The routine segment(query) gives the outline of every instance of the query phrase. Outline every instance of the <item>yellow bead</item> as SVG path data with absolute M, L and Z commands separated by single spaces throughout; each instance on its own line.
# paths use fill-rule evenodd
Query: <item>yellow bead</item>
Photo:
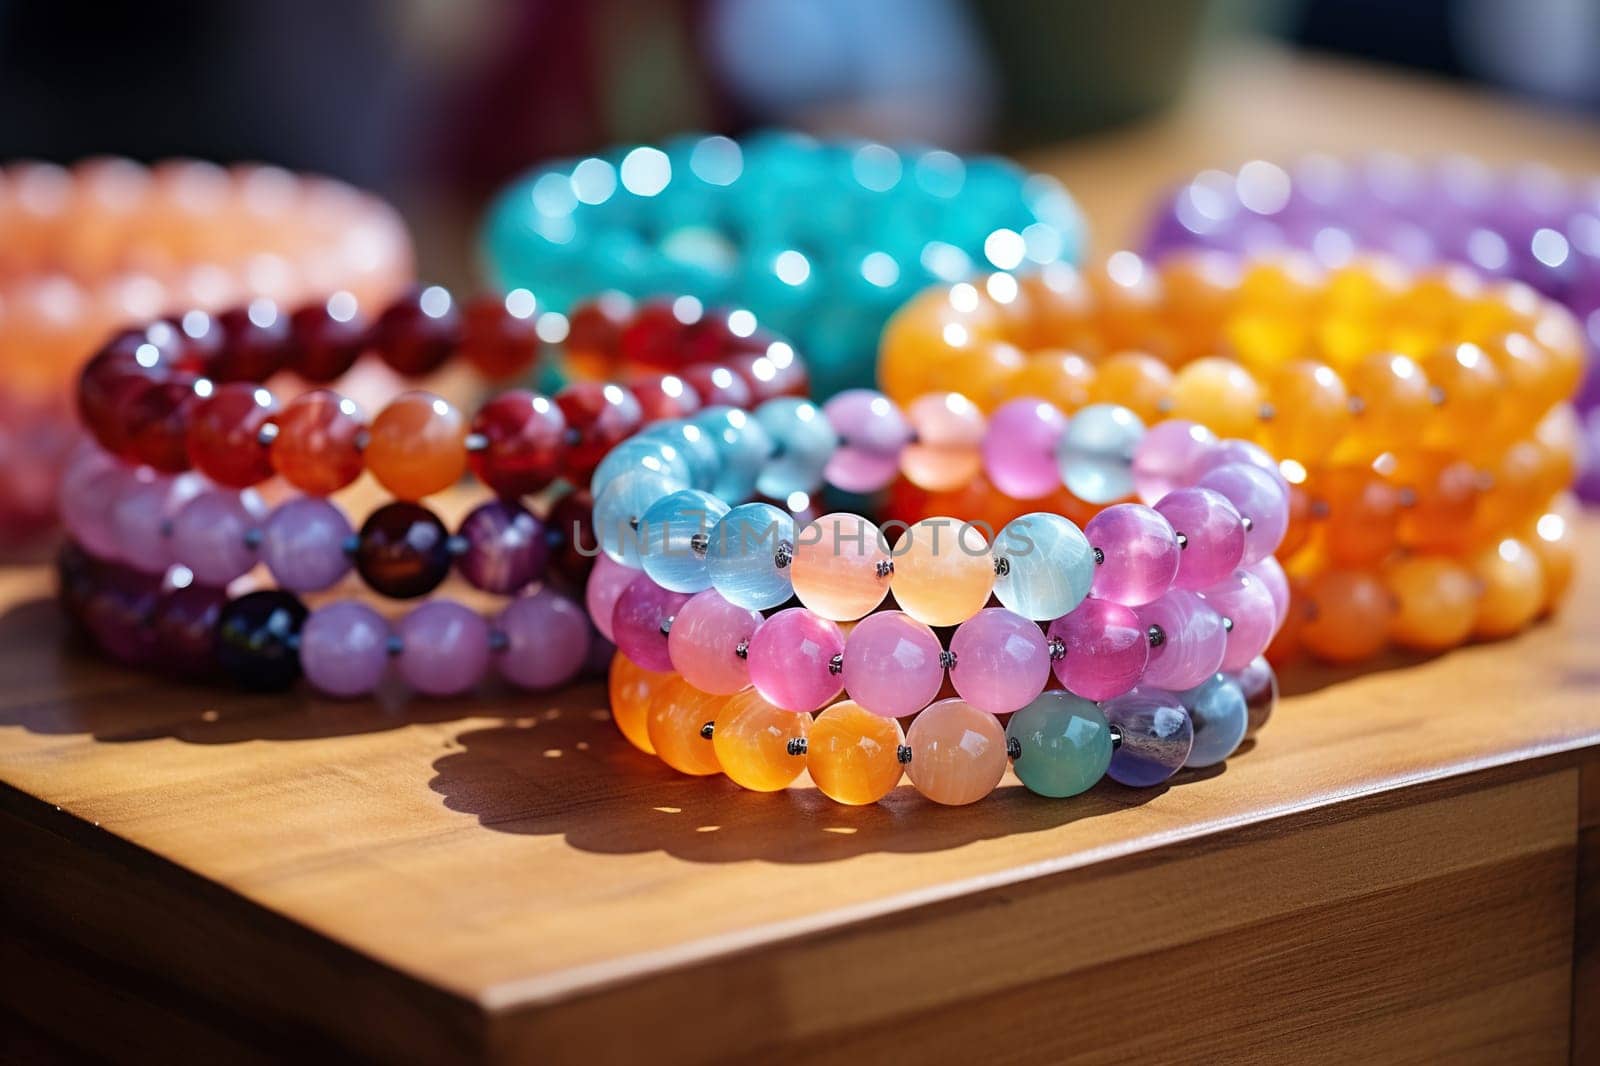
M 996 577 L 985 534 L 960 518 L 932 517 L 912 525 L 894 547 L 893 595 L 903 611 L 929 626 L 954 626 L 972 617 L 987 603 Z
M 904 742 L 904 732 L 897 720 L 872 714 L 853 701 L 845 700 L 830 706 L 811 724 L 806 762 L 810 776 L 823 794 L 841 804 L 860 805 L 875 803 L 894 789 L 901 779 L 903 769 L 897 751 Z
M 1512 332 L 1484 345 L 1503 382 L 1499 405 L 1496 410 L 1499 435 L 1503 439 L 1525 436 L 1537 422 L 1552 400 L 1553 362 L 1547 350 L 1525 334 Z
M 1191 363 L 1179 370 L 1172 384 L 1170 417 L 1191 420 L 1206 426 L 1222 437 L 1253 437 L 1260 417 L 1263 399 L 1261 387 L 1250 373 L 1234 361 L 1218 357 L 1206 357 Z
M 1481 595 L 1474 632 L 1479 638 L 1492 639 L 1508 636 L 1525 628 L 1540 612 L 1545 602 L 1545 580 L 1539 556 L 1521 540 L 1508 537 L 1476 553 L 1468 564 L 1481 586 Z
M 613 654 L 608 677 L 609 702 L 613 719 L 626 739 L 639 750 L 652 755 L 656 753 L 649 737 L 647 721 L 650 703 L 657 690 L 673 678 L 672 674 L 647 670 L 634 663 L 623 654 Z
M 773 706 L 752 689 L 747 689 L 728 698 L 716 716 L 712 744 L 716 758 L 725 774 L 739 786 L 753 791 L 768 792 L 783 789 L 794 780 L 805 766 L 806 761 L 798 752 L 790 753 L 790 742 L 805 739 L 812 721 L 809 714 L 790 712 Z
M 1088 402 L 1115 404 L 1129 408 L 1149 426 L 1161 420 L 1162 406 L 1171 390 L 1173 372 L 1166 364 L 1148 353 L 1133 351 L 1124 351 L 1112 355 L 1102 363 L 1088 389 Z
M 705 724 L 714 721 L 722 706 L 730 697 L 702 693 L 676 675 L 671 675 L 670 679 L 657 688 L 648 707 L 647 725 L 650 742 L 663 762 L 682 773 L 699 776 L 718 774 L 721 769 L 712 741 L 701 732 Z
M 1319 462 L 1345 434 L 1351 419 L 1347 392 L 1342 379 L 1329 365 L 1305 359 L 1282 366 L 1269 378 L 1268 393 L 1272 414 L 1263 431 L 1270 449 L 1278 459 L 1296 459 L 1306 466 Z
M 960 381 L 962 389 L 982 411 L 991 412 L 1009 398 L 1008 382 L 1026 368 L 1028 358 L 1018 347 L 1005 341 L 982 341 L 971 346 L 959 374 L 953 379 Z
M 1396 644 L 1409 649 L 1428 652 L 1442 651 L 1462 644 L 1470 637 L 1475 624 L 1479 591 L 1472 574 L 1455 560 L 1440 556 L 1415 556 L 1401 559 L 1386 569 L 1384 582 L 1395 603 L 1395 611 L 1390 623 L 1390 635 Z

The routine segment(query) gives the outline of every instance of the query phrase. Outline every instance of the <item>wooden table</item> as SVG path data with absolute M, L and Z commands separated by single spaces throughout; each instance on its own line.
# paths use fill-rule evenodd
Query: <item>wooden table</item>
M 0 575 L 0 1057 L 15 1060 L 70 1048 L 155 1061 L 255 1061 L 330 1049 L 351 1058 L 429 1062 L 679 1060 L 1032 1061 L 1598 1061 L 1600 1050 L 1600 522 L 1590 521 L 1571 611 L 1519 638 L 1422 661 L 1389 660 L 1358 673 L 1300 670 L 1269 728 L 1228 764 L 1140 793 L 1107 783 L 1069 803 L 1033 798 L 1009 777 L 993 800 L 967 809 L 934 809 L 904 786 L 879 807 L 846 810 L 822 800 L 806 781 L 772 797 L 742 793 L 725 781 L 683 779 L 627 747 L 607 721 L 601 689 L 380 707 L 161 684 L 92 659 L 67 639 L 39 568 Z M 1288 68 L 1260 56 L 1222 66 L 1186 112 L 1048 160 L 1107 219 L 1194 165 L 1385 139 L 1348 116 L 1378 99 L 1388 134 L 1410 147 L 1537 151 L 1600 170 L 1596 140 L 1391 77 L 1375 88 L 1341 68 Z

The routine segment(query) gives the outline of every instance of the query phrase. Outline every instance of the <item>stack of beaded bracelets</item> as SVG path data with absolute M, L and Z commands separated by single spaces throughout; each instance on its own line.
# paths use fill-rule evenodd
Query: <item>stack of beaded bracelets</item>
M 1155 508 L 1123 503 L 1100 512 L 1083 530 L 1056 513 L 1026 514 L 987 536 L 973 523 L 938 517 L 907 527 L 891 549 L 883 532 L 858 514 L 830 513 L 799 529 L 786 513 L 764 502 L 733 506 L 718 482 L 728 467 L 755 468 L 755 484 L 769 494 L 796 484 L 870 492 L 917 458 L 907 418 L 881 394 L 855 390 L 838 395 L 822 410 L 788 400 L 761 406 L 752 421 L 773 442 L 764 461 L 750 464 L 742 447 L 727 451 L 714 469 L 696 470 L 657 439 L 636 444 L 627 472 L 596 471 L 596 534 L 607 555 L 591 575 L 585 601 L 593 621 L 620 649 L 612 670 L 613 712 L 629 740 L 686 773 L 723 773 L 752 790 L 783 788 L 809 761 L 820 788 L 842 802 L 872 802 L 892 788 L 905 760 L 916 788 L 941 803 L 971 803 L 996 787 L 1010 753 L 1029 752 L 1021 780 L 1036 791 L 1062 797 L 1085 789 L 1106 772 L 1127 784 L 1156 784 L 1184 765 L 1205 766 L 1225 759 L 1245 737 L 1245 688 L 1218 671 L 1250 673 L 1254 693 L 1271 671 L 1258 661 L 1288 609 L 1288 586 L 1272 554 L 1287 525 L 1287 492 L 1261 450 L 1241 441 L 1208 443 L 1204 457 L 1167 482 Z M 1131 452 L 1147 434 L 1130 410 L 1109 405 L 1085 410 L 1067 478 L 1096 499 L 1118 499 L 1131 487 Z M 811 715 L 843 692 L 849 699 L 816 719 L 829 744 L 811 753 Z M 1190 436 L 1192 423 L 1166 423 L 1152 437 Z M 914 714 L 907 745 L 883 742 Z M 994 717 L 1013 713 L 1011 744 Z M 1051 671 L 1067 692 L 1044 693 Z M 899 610 L 877 610 L 892 589 Z M 946 648 L 933 627 L 954 628 Z M 763 615 L 795 596 L 801 605 Z M 938 701 L 948 679 L 958 697 Z
M 1062 412 L 1113 399 L 1142 416 L 1191 419 L 1223 435 L 1260 441 L 1277 459 L 1290 488 L 1290 528 L 1279 552 L 1295 584 L 1297 605 L 1273 654 L 1286 659 L 1301 647 L 1323 659 L 1348 663 L 1374 655 L 1390 642 L 1425 651 L 1516 632 L 1557 603 L 1569 584 L 1574 534 L 1563 493 L 1573 476 L 1577 432 L 1569 398 L 1583 363 L 1583 339 L 1571 314 L 1519 284 L 1488 285 L 1455 268 L 1414 276 L 1384 264 L 1361 263 L 1326 273 L 1298 258 L 1242 264 L 1217 254 L 1170 258 L 1159 270 L 1123 251 L 1087 277 L 1061 266 L 1022 280 L 1003 275 L 926 294 L 903 310 L 885 333 L 879 372 L 891 398 L 918 397 L 933 381 L 957 380 L 1013 446 L 985 462 L 992 490 L 1024 498 L 1044 491 L 1045 479 L 1016 477 L 1023 463 L 1049 470 L 1052 451 L 1070 438 Z M 1195 444 L 1151 437 L 1137 461 L 1161 469 L 1181 468 Z M 957 451 L 975 457 L 974 425 L 957 427 Z M 922 505 L 943 512 L 937 492 Z
M 965 160 L 945 151 L 904 152 L 873 143 L 820 143 L 802 135 L 773 133 L 738 142 L 719 136 L 682 138 L 659 148 L 643 145 L 543 168 L 518 179 L 498 199 L 483 227 L 484 257 L 503 286 L 526 286 L 559 311 L 580 295 L 614 288 L 641 296 L 662 292 L 691 294 L 711 303 L 747 307 L 806 351 L 819 397 L 870 381 L 870 360 L 883 324 L 896 307 L 927 284 L 969 277 L 975 270 L 1017 270 L 1077 257 L 1083 236 L 1083 219 L 1059 183 L 996 158 Z
M 559 685 L 582 665 L 589 645 L 589 626 L 575 606 L 548 588 L 514 600 L 493 628 L 462 604 L 435 600 L 410 612 L 391 639 L 387 623 L 364 603 L 337 603 L 308 615 L 297 595 L 329 589 L 354 568 L 374 591 L 402 600 L 427 595 L 454 569 L 484 593 L 515 594 L 551 574 L 559 585 L 580 587 L 590 564 L 579 543 L 588 515 L 587 493 L 571 491 L 553 501 L 544 524 L 519 501 L 559 481 L 585 480 L 605 453 L 648 419 L 691 412 L 699 422 L 669 419 L 651 428 L 697 442 L 739 411 L 724 405 L 703 409 L 694 386 L 662 373 L 624 385 L 579 382 L 550 399 L 517 389 L 488 402 L 469 426 L 443 398 L 415 391 L 395 397 L 368 426 L 352 401 L 326 389 L 305 393 L 282 410 L 259 379 L 286 368 L 314 381 L 333 379 L 369 347 L 397 370 L 419 375 L 437 368 L 458 349 L 477 366 L 503 373 L 530 363 L 539 341 L 531 297 L 524 293 L 472 305 L 462 323 L 444 289 L 428 289 L 390 305 L 369 328 L 358 325 L 352 304 L 336 299 L 282 319 L 259 304 L 243 317 L 191 315 L 119 335 L 84 369 L 79 406 L 101 447 L 86 446 L 63 479 L 64 521 L 77 546 L 97 564 L 68 566 L 98 597 L 69 598 L 103 647 L 120 659 L 169 661 L 149 646 L 161 632 L 210 626 L 227 673 L 252 688 L 285 687 L 303 670 L 315 687 L 334 695 L 358 695 L 380 683 L 390 654 L 411 687 L 438 696 L 475 685 L 496 650 L 502 675 L 527 688 Z M 747 392 L 805 378 L 790 347 L 733 315 L 706 316 L 685 359 L 744 352 L 757 343 L 787 374 L 738 361 Z M 471 511 L 451 537 L 439 517 L 415 500 L 454 485 L 469 464 L 498 498 Z M 342 509 L 325 497 L 351 483 L 365 467 L 399 500 L 376 509 L 355 534 Z M 260 561 L 280 586 L 226 602 L 222 592 Z M 303 494 L 267 512 L 252 488 L 276 473 Z M 214 657 L 191 655 L 193 640 L 178 640 L 179 656 L 199 668 Z M 164 611 L 195 612 L 201 616 L 169 627 Z M 161 600 L 163 574 L 170 591 L 201 589 Z
M 48 525 L 55 512 L 55 488 L 74 439 L 69 399 L 73 374 L 112 329 L 182 307 L 222 308 L 255 296 L 297 301 L 343 288 L 374 302 L 390 298 L 411 280 L 411 244 L 397 215 L 384 203 L 341 183 L 262 166 L 221 167 L 194 161 L 171 161 L 148 168 L 126 159 L 97 159 L 67 169 L 44 163 L 16 163 L 0 169 L 0 544 L 22 538 Z

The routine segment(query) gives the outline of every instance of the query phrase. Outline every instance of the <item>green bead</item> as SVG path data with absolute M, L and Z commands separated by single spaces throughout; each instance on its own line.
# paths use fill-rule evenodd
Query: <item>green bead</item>
M 1048 690 L 1012 715 L 1005 734 L 1014 757 L 1013 769 L 1021 782 L 1034 793 L 1053 798 L 1066 798 L 1087 791 L 1106 774 L 1113 752 L 1109 723 L 1095 703 L 1063 690 Z

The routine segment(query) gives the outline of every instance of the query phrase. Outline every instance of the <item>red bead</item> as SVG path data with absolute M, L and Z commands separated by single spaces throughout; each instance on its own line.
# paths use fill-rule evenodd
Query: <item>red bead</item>
M 630 367 L 644 367 L 668 370 L 675 370 L 685 365 L 686 345 L 690 327 L 697 319 L 687 322 L 680 317 L 674 301 L 653 301 L 639 307 L 632 320 L 622 331 L 618 349 L 621 362 Z
M 483 437 L 484 447 L 469 452 L 469 462 L 475 475 L 500 497 L 514 498 L 538 492 L 560 476 L 568 426 L 561 409 L 548 398 L 525 390 L 510 390 L 483 405 L 472 421 L 469 433 Z
M 361 410 L 353 401 L 331 390 L 321 389 L 305 393 L 293 400 L 277 418 L 277 434 L 270 448 L 270 460 L 275 470 L 292 485 L 306 493 L 322 496 L 329 495 L 354 481 L 362 472 L 364 463 L 360 442 L 367 426 Z
M 563 471 L 566 477 L 575 483 L 586 483 L 601 459 L 616 445 L 639 429 L 643 421 L 641 405 L 631 393 L 619 385 L 593 382 L 576 382 L 566 386 L 556 394 L 555 400 L 565 418 L 570 442 L 564 458 Z
M 755 404 L 780 396 L 806 397 L 809 393 L 809 376 L 803 363 L 786 343 L 777 341 L 777 348 L 764 355 L 733 355 L 728 358 L 727 365 L 751 386 Z
M 753 327 L 742 334 L 734 331 L 733 311 L 717 310 L 706 314 L 697 322 L 686 330 L 682 353 L 685 364 L 706 363 L 722 363 L 733 355 L 758 355 L 764 353 L 767 345 L 773 339 L 767 332 L 753 329 L 754 317 L 745 312 L 747 324 Z
M 383 311 L 373 326 L 371 345 L 391 368 L 404 375 L 418 377 L 431 373 L 443 364 L 460 345 L 462 330 L 461 316 L 454 301 L 444 289 L 435 286 L 411 292 L 398 299 Z
M 683 373 L 684 379 L 695 388 L 707 406 L 724 405 L 743 409 L 751 407 L 754 393 L 749 383 L 727 366 L 707 363 L 700 363 L 686 369 Z
M 189 418 L 196 400 L 194 375 L 180 371 L 168 371 L 145 382 L 142 387 L 130 390 L 112 415 L 120 423 L 124 446 L 120 453 L 124 458 L 164 472 L 179 472 L 190 468 L 186 441 Z
M 566 358 L 594 369 L 613 366 L 617 361 L 621 334 L 633 316 L 633 304 L 630 298 L 619 292 L 609 292 L 577 306 L 569 316 L 569 332 L 564 344 Z
M 505 297 L 482 296 L 468 304 L 463 313 L 461 353 L 480 373 L 492 380 L 506 380 L 522 374 L 533 364 L 539 353 L 541 343 L 537 331 L 534 301 L 524 289 Z
M 645 421 L 651 422 L 685 417 L 700 409 L 702 402 L 699 392 L 682 378 L 671 374 L 649 374 L 632 380 L 628 387 L 640 404 Z
M 163 320 L 150 328 L 153 335 L 158 331 L 173 338 L 176 366 L 201 375 L 208 375 L 211 367 L 224 346 L 226 340 L 223 329 L 217 318 L 205 311 L 191 310 L 169 321 Z
M 272 476 L 273 470 L 269 449 L 260 440 L 262 426 L 277 413 L 278 406 L 270 391 L 261 386 L 237 382 L 216 386 L 210 396 L 199 399 L 189 420 L 187 439 L 188 456 L 193 467 L 220 485 L 242 488 L 257 484 Z
M 336 307 L 330 301 L 300 308 L 290 318 L 290 333 L 287 365 L 308 382 L 322 384 L 337 380 L 348 371 L 365 348 L 368 326 L 358 314 L 345 312 L 348 308 Z
M 550 576 L 570 590 L 583 590 L 599 550 L 593 527 L 593 499 L 587 489 L 575 489 L 556 500 L 547 514 L 545 525 L 555 540 L 548 568 Z
M 176 352 L 173 347 L 155 343 L 145 330 L 128 330 L 113 337 L 83 368 L 78 379 L 77 402 L 80 419 L 105 449 L 115 454 L 121 454 L 125 445 L 126 432 L 114 413 L 131 395 L 172 370 Z
M 258 383 L 265 381 L 284 367 L 289 357 L 289 319 L 272 302 L 264 299 L 253 301 L 247 308 L 236 308 L 218 315 L 216 322 L 221 331 L 221 343 L 211 355 L 206 368 L 206 375 L 217 382 L 240 381 Z

